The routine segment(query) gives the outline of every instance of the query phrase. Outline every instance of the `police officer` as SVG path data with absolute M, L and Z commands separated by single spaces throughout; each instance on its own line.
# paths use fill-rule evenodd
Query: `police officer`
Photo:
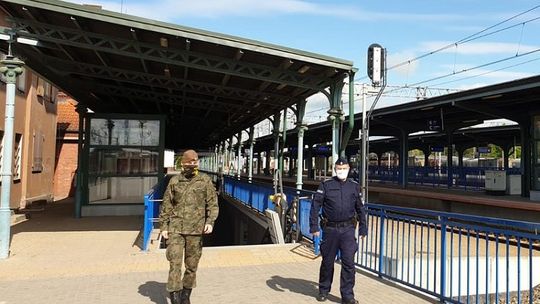
M 196 283 L 196 273 L 199 261 L 202 254 L 202 235 L 211 233 L 218 214 L 218 201 L 214 185 L 208 176 L 198 172 L 198 154 L 193 150 L 186 150 L 181 159 L 182 170 L 180 174 L 171 178 L 164 195 L 159 218 L 162 236 L 167 240 L 166 258 L 170 263 L 168 282 L 166 288 L 170 293 L 171 304 L 190 304 L 190 294 Z M 183 260 L 185 264 L 185 271 L 183 277 L 181 271 Z
M 359 302 L 354 297 L 353 289 L 355 282 L 355 274 L 354 255 L 358 247 L 355 236 L 356 223 L 359 223 L 359 233 L 362 238 L 367 234 L 366 214 L 358 183 L 347 178 L 350 168 L 346 158 L 339 158 L 335 163 L 336 176 L 321 183 L 314 197 L 310 213 L 310 231 L 314 237 L 320 236 L 319 225 L 319 213 L 322 206 L 321 225 L 323 231 L 322 240 L 320 247 L 322 258 L 319 277 L 319 294 L 316 299 L 321 302 L 326 300 L 331 289 L 334 270 L 334 264 L 338 250 L 341 252 L 341 266 L 340 290 L 343 304 L 354 304 Z

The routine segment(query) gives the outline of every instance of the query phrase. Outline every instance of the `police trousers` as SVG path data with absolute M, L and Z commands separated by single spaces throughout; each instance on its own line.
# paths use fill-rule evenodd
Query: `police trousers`
M 202 235 L 193 235 L 169 234 L 169 238 L 167 241 L 166 257 L 170 264 L 169 274 L 166 289 L 168 292 L 178 291 L 184 288 L 188 288 L 190 289 L 196 287 L 196 273 L 199 261 L 202 254 Z M 182 279 L 182 265 L 185 261 L 185 271 Z
M 332 227 L 328 227 L 324 228 L 320 248 L 322 259 L 319 276 L 319 292 L 326 295 L 330 292 L 334 274 L 334 267 L 336 256 L 339 249 L 341 258 L 340 291 L 342 300 L 346 301 L 354 299 L 354 295 L 353 288 L 355 284 L 355 274 L 354 255 L 358 247 L 355 236 L 355 226 L 351 224 L 350 226 L 336 228 Z

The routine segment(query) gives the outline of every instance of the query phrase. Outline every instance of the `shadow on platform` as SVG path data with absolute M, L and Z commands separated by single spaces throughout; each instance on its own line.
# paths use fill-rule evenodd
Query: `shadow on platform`
M 315 282 L 302 279 L 294 278 L 286 278 L 279 276 L 274 275 L 270 279 L 266 281 L 266 284 L 272 289 L 279 292 L 285 292 L 285 290 L 289 290 L 291 292 L 304 295 L 311 297 L 315 300 L 315 298 L 318 294 L 318 284 Z M 341 303 L 341 299 L 337 297 L 330 294 L 328 297 L 328 301 L 336 303 Z
M 143 296 L 149 298 L 152 303 L 159 304 L 168 304 L 168 296 L 165 290 L 166 290 L 165 283 L 162 283 L 154 281 L 148 281 L 138 287 L 138 292 Z
M 52 232 L 56 231 L 60 232 L 75 231 L 137 231 L 141 229 L 143 221 L 143 216 L 114 216 L 84 217 L 78 219 L 74 217 L 74 203 L 73 198 L 69 198 L 62 200 L 53 202 L 45 205 L 38 210 L 32 210 L 32 208 L 23 211 L 27 216 L 27 220 L 18 223 L 11 226 L 11 235 L 23 232 Z

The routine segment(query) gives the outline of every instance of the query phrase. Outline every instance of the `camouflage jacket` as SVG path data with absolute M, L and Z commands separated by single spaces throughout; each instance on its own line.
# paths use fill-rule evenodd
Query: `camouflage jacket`
M 200 173 L 189 180 L 181 174 L 172 177 L 165 191 L 161 208 L 159 219 L 160 227 L 162 231 L 168 231 L 171 233 L 177 233 L 191 235 L 196 235 L 203 234 L 205 224 L 209 224 L 213 226 L 219 212 L 218 201 L 215 188 L 210 178 L 204 174 Z

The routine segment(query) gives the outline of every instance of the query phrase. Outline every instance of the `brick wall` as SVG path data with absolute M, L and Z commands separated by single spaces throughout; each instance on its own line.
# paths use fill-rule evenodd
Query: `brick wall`
M 75 195 L 74 181 L 77 165 L 77 140 L 63 140 L 61 139 L 57 141 L 56 158 L 56 164 L 54 180 L 54 197 L 56 201 L 67 197 L 71 197 Z

